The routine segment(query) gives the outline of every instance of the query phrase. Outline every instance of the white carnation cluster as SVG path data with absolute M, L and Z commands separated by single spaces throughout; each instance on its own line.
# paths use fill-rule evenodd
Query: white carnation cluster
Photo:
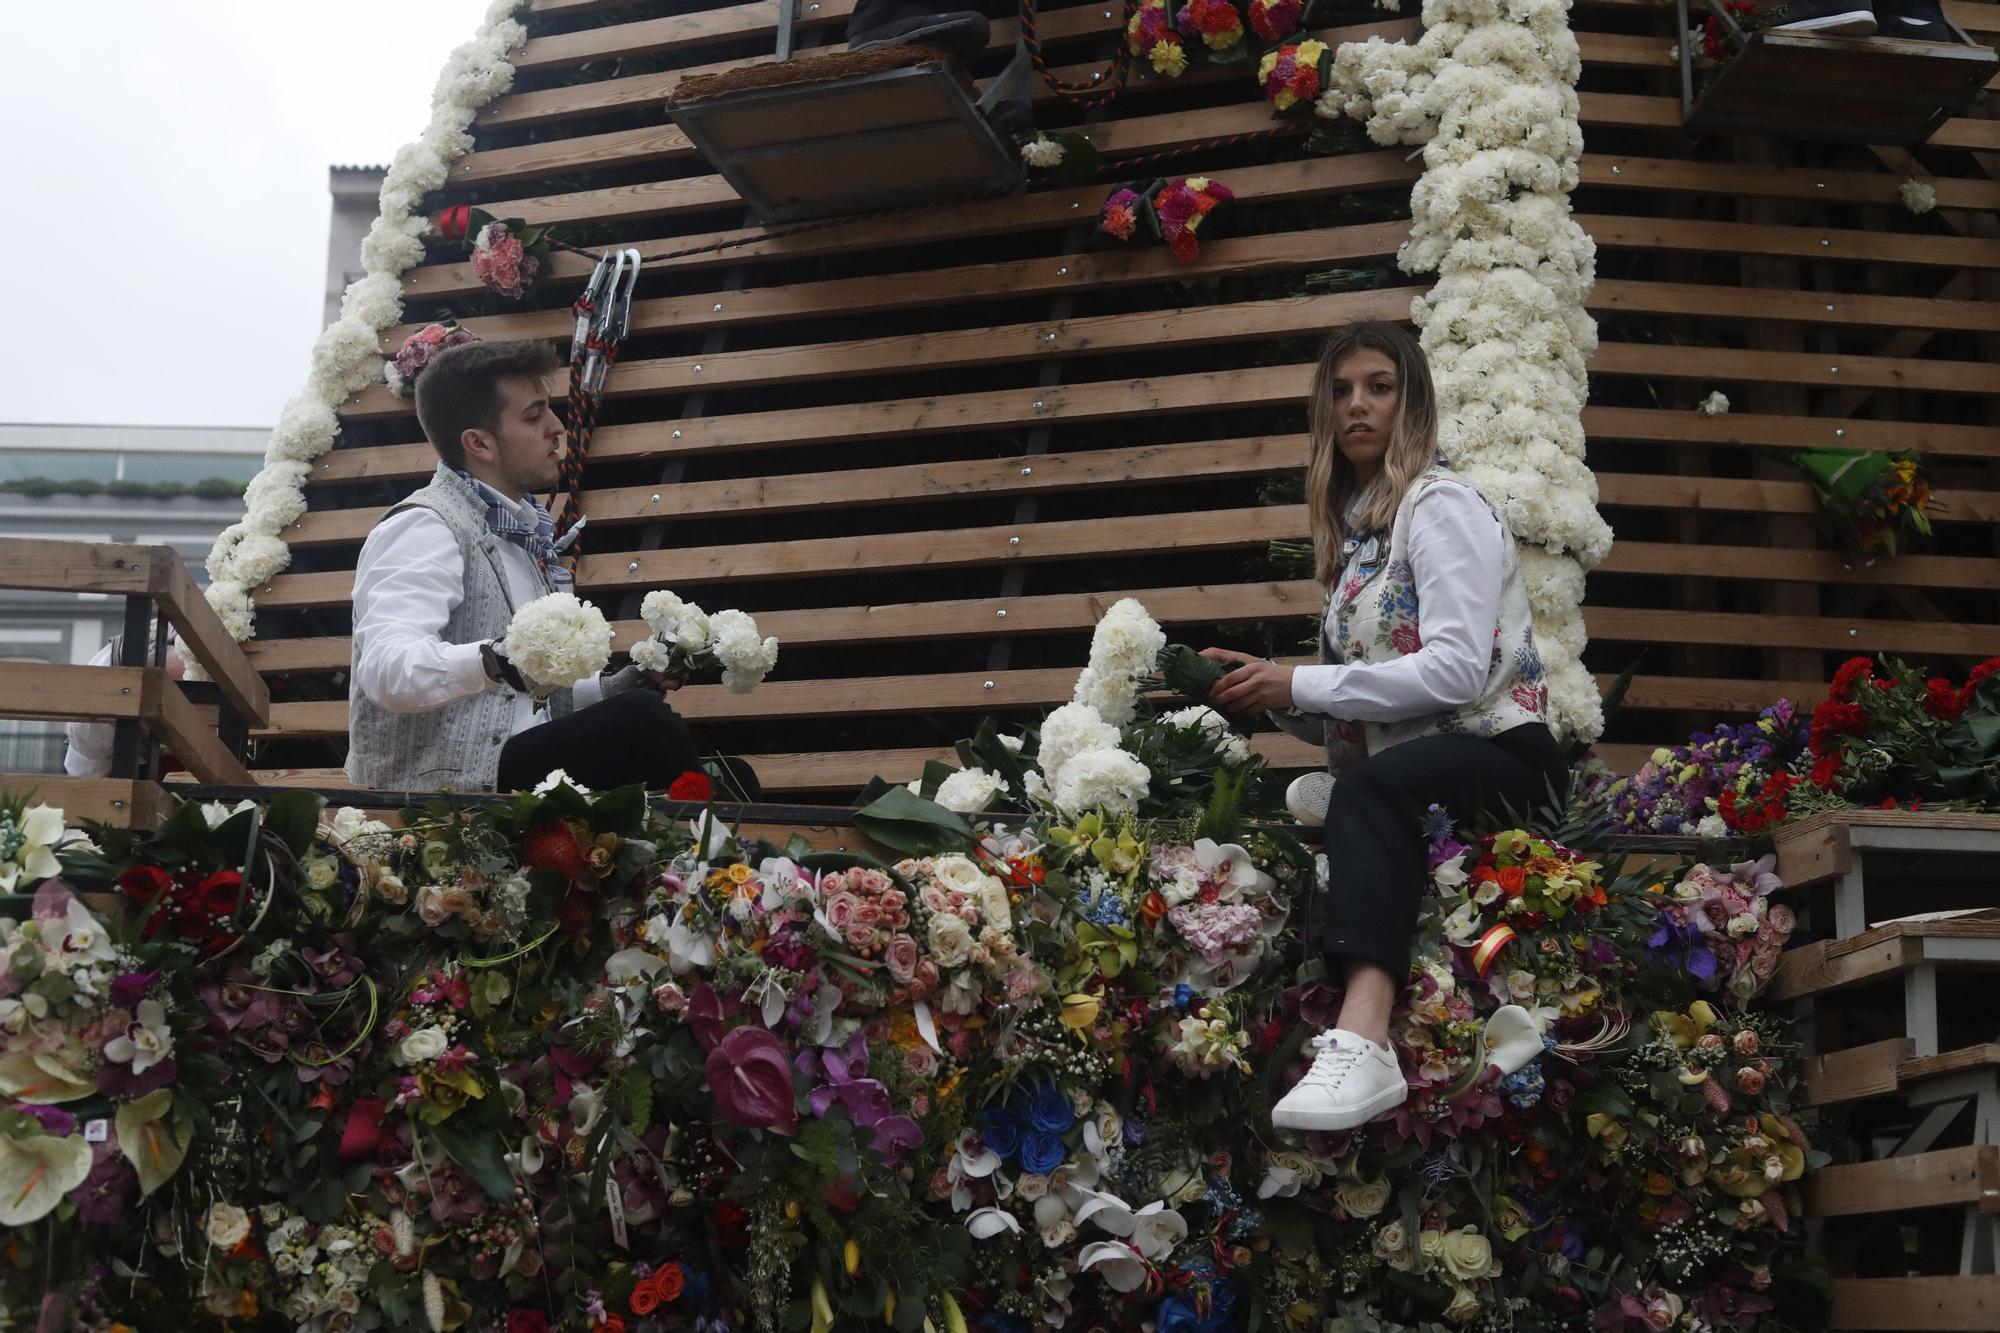
M 1051 169 L 1061 165 L 1065 156 L 1065 148 L 1060 142 L 1050 139 L 1044 134 L 1038 134 L 1035 139 L 1023 144 L 1020 149 L 1021 160 L 1029 167 L 1039 169 Z
M 1248 762 L 1252 754 L 1248 739 L 1235 731 L 1224 716 L 1208 705 L 1198 705 L 1165 714 L 1161 721 L 1180 729 L 1197 729 L 1205 733 L 1210 743 L 1216 747 L 1217 757 L 1224 764 L 1233 766 Z
M 642 599 L 641 616 L 654 636 L 633 646 L 632 660 L 645 670 L 667 676 L 683 676 L 712 663 L 721 669 L 723 683 L 734 693 L 749 693 L 766 678 L 777 662 L 778 639 L 759 636 L 755 619 L 741 610 L 723 610 L 712 615 L 668 590 L 655 590 Z
M 1412 305 L 1439 395 L 1440 450 L 1498 509 L 1519 544 L 1540 653 L 1548 667 L 1553 721 L 1566 734 L 1593 740 L 1602 728 L 1601 701 L 1580 657 L 1585 639 L 1580 607 L 1584 571 L 1603 561 L 1612 532 L 1596 510 L 1597 485 L 1585 462 L 1581 415 L 1587 396 L 1586 366 L 1598 343 L 1584 304 L 1594 282 L 1594 244 L 1570 215 L 1582 144 L 1575 84 L 1582 67 L 1565 0 L 1425 0 L 1423 36 L 1414 46 L 1375 38 L 1338 49 L 1330 86 L 1315 108 L 1322 117 L 1356 116 L 1379 144 L 1422 143 L 1426 171 L 1412 192 L 1413 229 L 1398 258 L 1406 272 L 1437 272 L 1437 285 Z
M 1155 672 L 1159 655 L 1166 645 L 1166 635 L 1136 599 L 1125 598 L 1114 604 L 1094 629 L 1087 668 L 1079 675 L 1072 701 L 1091 705 L 1105 722 L 1119 728 L 1131 721 L 1136 711 L 1139 678 Z
M 1698 405 L 1697 410 L 1703 414 L 1712 416 L 1726 414 L 1730 409 L 1730 402 L 1725 394 L 1718 390 L 1709 393 Z
M 1907 178 L 1898 189 L 1899 197 L 1906 208 L 1913 213 L 1920 215 L 1930 212 L 1936 207 L 1937 197 L 1934 185 L 1914 178 Z
M 961 814 L 976 814 L 986 809 L 995 798 L 1006 791 L 1006 783 L 1002 776 L 974 767 L 953 772 L 941 781 L 933 798 L 938 805 Z M 908 790 L 921 795 L 922 779 L 908 783 Z
M 420 209 L 425 196 L 446 184 L 451 164 L 473 147 L 468 129 L 478 110 L 510 86 L 515 72 L 506 54 L 526 38 L 526 30 L 512 16 L 523 0 L 492 0 L 476 35 L 452 53 L 432 94 L 432 120 L 419 138 L 399 149 L 381 185 L 380 211 L 359 251 L 365 274 L 346 288 L 339 318 L 321 334 L 311 350 L 309 375 L 303 390 L 283 408 L 268 444 L 263 468 L 247 488 L 245 517 L 219 534 L 206 563 L 212 581 L 205 595 L 232 637 L 243 642 L 254 634 L 254 590 L 287 567 L 291 552 L 281 533 L 306 511 L 304 488 L 311 461 L 332 448 L 338 429 L 337 408 L 349 395 L 384 378 L 379 333 L 402 319 L 402 275 L 422 261 L 429 219 Z M 199 663 L 188 662 L 189 676 L 200 677 Z
M 595 606 L 565 591 L 543 596 L 521 607 L 511 620 L 502 647 L 509 661 L 519 670 L 536 696 L 543 696 L 603 670 L 609 660 L 613 636 L 610 624 Z

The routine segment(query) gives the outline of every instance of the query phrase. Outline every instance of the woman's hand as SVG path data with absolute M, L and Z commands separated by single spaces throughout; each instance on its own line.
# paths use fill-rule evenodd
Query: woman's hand
M 1205 658 L 1235 665 L 1236 669 L 1224 677 L 1211 693 L 1210 703 L 1223 710 L 1246 714 L 1289 708 L 1293 705 L 1292 687 L 1294 667 L 1280 665 L 1271 661 L 1220 648 L 1207 648 L 1200 653 Z

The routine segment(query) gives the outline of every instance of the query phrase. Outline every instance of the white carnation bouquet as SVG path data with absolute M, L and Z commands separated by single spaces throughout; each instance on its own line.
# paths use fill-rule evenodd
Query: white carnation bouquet
M 613 635 L 610 624 L 595 606 L 565 591 L 544 596 L 518 609 L 500 646 L 537 699 L 544 699 L 558 689 L 601 672 L 609 661 Z
M 754 618 L 738 609 L 710 613 L 666 590 L 655 590 L 644 598 L 640 612 L 652 635 L 631 649 L 632 661 L 643 670 L 661 677 L 685 677 L 710 666 L 720 669 L 722 683 L 735 693 L 748 693 L 761 683 L 775 666 L 778 654 L 778 639 L 760 636 Z

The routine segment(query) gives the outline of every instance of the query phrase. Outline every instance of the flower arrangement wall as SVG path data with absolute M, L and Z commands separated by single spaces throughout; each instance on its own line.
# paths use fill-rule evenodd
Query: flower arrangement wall
M 1817 1157 L 1796 1117 L 1798 1070 L 1784 1021 L 1750 1005 L 1789 929 L 1767 862 L 1613 879 L 1596 859 L 1536 829 L 1431 827 L 1431 892 L 1391 1034 L 1412 1098 L 1361 1130 L 1293 1136 L 1269 1128 L 1269 1107 L 1304 1067 L 1304 1038 L 1338 1008 L 1338 991 L 1295 943 L 1310 885 L 1338 869 L 1255 816 L 1256 759 L 1219 715 L 1155 702 L 1154 684 L 1185 669 L 1141 607 L 1128 601 L 1105 621 L 1074 699 L 1031 730 L 968 739 L 962 766 L 880 794 L 866 813 L 895 862 L 748 839 L 704 817 L 681 824 L 629 789 L 593 795 L 563 780 L 474 809 L 411 810 L 398 830 L 292 792 L 261 808 L 185 807 L 158 833 L 66 833 L 60 812 L 12 805 L 0 822 L 11 917 L 0 930 L 0 1285 L 8 1313 L 50 1327 L 806 1330 L 1236 1329 L 1761 1327 L 1777 1312 L 1810 1327 L 1795 1187 Z M 1519 1005 L 1541 1059 L 1500 1078 L 1488 1016 Z
M 1576 187 L 1582 142 L 1575 85 L 1582 65 L 1564 0 L 1531 0 L 1499 8 L 1472 0 L 1426 0 L 1423 37 L 1415 45 L 1372 39 L 1339 47 L 1316 112 L 1327 120 L 1355 116 L 1379 144 L 1423 144 L 1425 171 L 1412 193 L 1412 234 L 1397 257 L 1405 272 L 1436 272 L 1438 284 L 1412 307 L 1439 389 L 1441 447 L 1452 463 L 1496 505 L 1520 545 L 1541 655 L 1549 669 L 1553 719 L 1569 735 L 1592 740 L 1602 729 L 1602 704 L 1580 657 L 1587 638 L 1580 611 L 1585 572 L 1608 554 L 1612 532 L 1596 510 L 1596 481 L 1586 465 L 1581 413 L 1587 397 L 1586 365 L 1598 342 L 1584 303 L 1594 281 L 1594 244 L 1571 217 L 1569 194 Z

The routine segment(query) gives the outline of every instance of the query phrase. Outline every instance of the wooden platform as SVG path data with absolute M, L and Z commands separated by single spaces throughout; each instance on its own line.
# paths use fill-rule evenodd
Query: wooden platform
M 1900 39 L 1888 36 L 1856 37 L 1828 36 L 1767 30 L 1752 33 L 1746 48 L 1715 73 L 1687 112 L 1690 129 L 1788 135 L 1808 139 L 1909 147 L 1926 143 L 1947 119 L 1966 111 L 1978 92 L 2000 71 L 2000 55 L 1985 47 Z

